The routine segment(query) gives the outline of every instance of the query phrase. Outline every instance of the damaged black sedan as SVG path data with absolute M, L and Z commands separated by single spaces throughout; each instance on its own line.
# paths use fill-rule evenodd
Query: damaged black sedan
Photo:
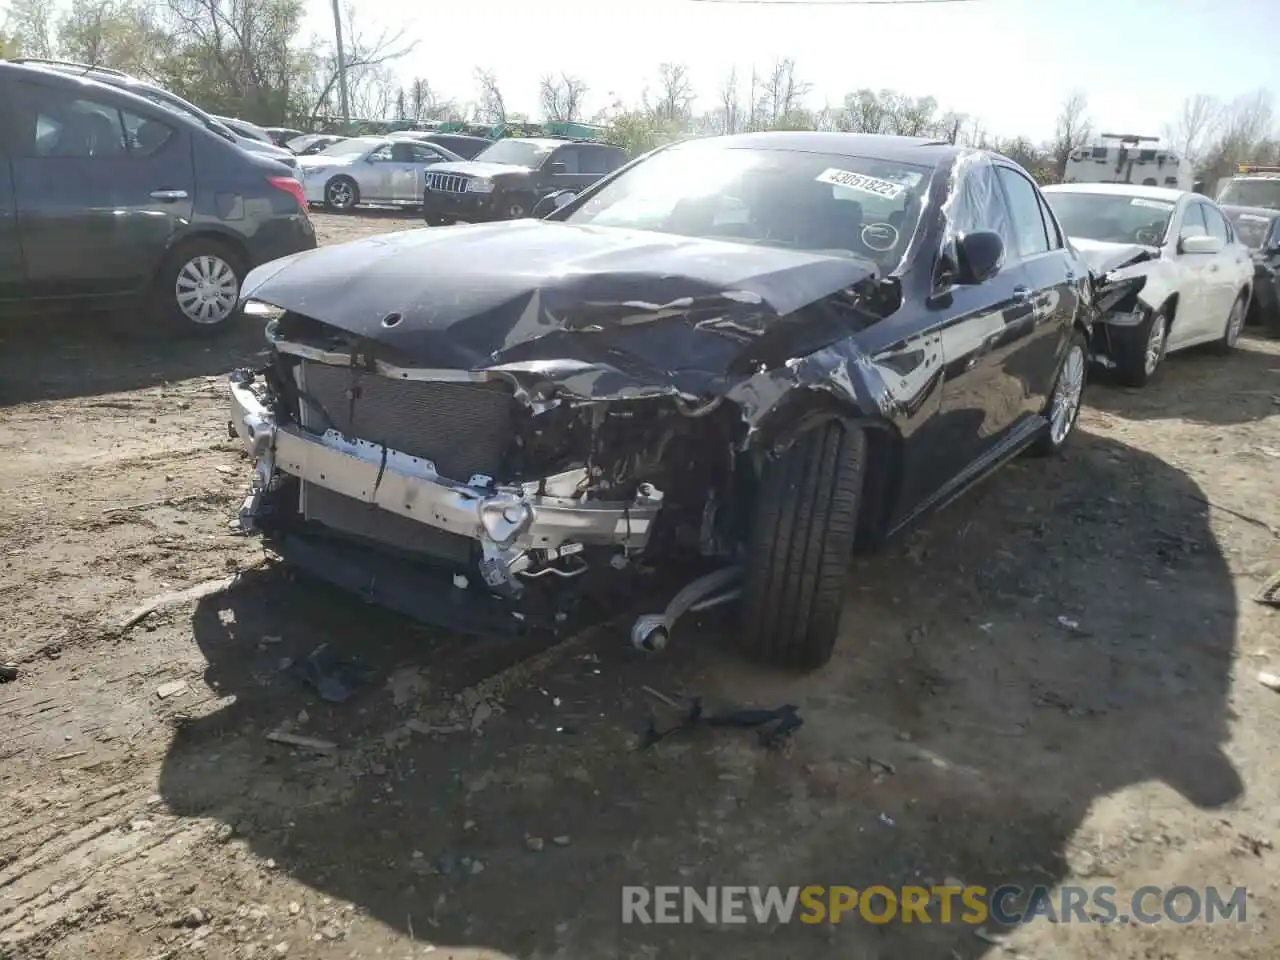
M 772 662 L 815 668 L 832 657 L 854 548 L 876 544 L 949 500 L 1020 451 L 1058 452 L 1073 432 L 1085 383 L 1092 283 L 1030 177 L 1002 156 L 919 139 L 828 133 L 762 133 L 683 142 L 640 158 L 540 219 L 407 231 L 326 247 L 258 268 L 243 286 L 249 312 L 269 313 L 270 364 L 232 375 L 232 427 L 257 463 L 240 517 L 244 529 L 262 531 L 281 555 L 320 576 L 415 617 L 464 630 L 564 626 L 592 604 L 615 610 L 650 584 L 669 581 L 674 597 L 663 613 L 640 617 L 631 634 L 637 646 L 660 647 L 680 614 L 737 598 L 745 647 Z M 677 593 L 671 571 L 684 571 L 689 583 Z

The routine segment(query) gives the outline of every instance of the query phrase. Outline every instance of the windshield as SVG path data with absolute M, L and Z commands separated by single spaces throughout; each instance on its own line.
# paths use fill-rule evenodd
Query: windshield
M 1270 226 L 1275 218 L 1258 214 L 1235 211 L 1224 211 L 1233 224 L 1238 239 L 1251 249 L 1256 250 L 1261 249 L 1268 235 Z
M 921 198 L 928 187 L 930 168 L 885 160 L 778 150 L 726 148 L 707 140 L 666 149 L 618 177 L 566 217 L 567 222 L 656 231 L 696 237 L 769 245 L 868 259 L 890 270 L 899 263 L 920 220 Z
M 479 161 L 535 168 L 539 166 L 546 157 L 554 149 L 551 145 L 513 139 L 506 139 L 497 141 L 479 153 L 474 159 Z
M 317 156 L 340 157 L 348 157 L 362 154 L 387 141 L 377 138 L 353 138 L 333 144 L 320 152 Z
M 1219 192 L 1217 202 L 1224 204 L 1280 209 L 1280 178 L 1272 179 L 1241 179 L 1233 178 L 1226 183 Z
M 1174 202 L 1120 194 L 1076 193 L 1046 189 L 1044 196 L 1066 234 L 1073 238 L 1103 242 L 1130 243 L 1158 246 L 1163 243 L 1175 206 Z

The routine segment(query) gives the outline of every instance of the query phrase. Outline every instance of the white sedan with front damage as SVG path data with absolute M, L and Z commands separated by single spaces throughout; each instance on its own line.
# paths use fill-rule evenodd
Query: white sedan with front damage
M 1094 272 L 1103 322 L 1095 325 L 1092 346 L 1095 359 L 1114 370 L 1124 384 L 1143 387 L 1169 352 L 1204 344 L 1214 344 L 1224 351 L 1234 348 L 1242 330 L 1249 303 L 1254 271 L 1249 249 L 1237 239 L 1232 226 L 1219 207 L 1202 195 L 1174 189 L 1126 184 L 1067 184 L 1044 187 L 1043 193 L 1067 236 Z
M 307 201 L 338 212 L 348 212 L 360 204 L 421 205 L 426 169 L 438 163 L 463 159 L 438 144 L 376 137 L 354 137 L 335 143 L 318 153 L 298 158 L 298 166 Z

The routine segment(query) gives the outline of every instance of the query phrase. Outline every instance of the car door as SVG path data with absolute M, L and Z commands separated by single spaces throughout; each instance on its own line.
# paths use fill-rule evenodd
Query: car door
M 407 142 L 408 165 L 405 172 L 397 172 L 392 175 L 396 178 L 396 195 L 398 200 L 409 203 L 421 203 L 425 184 L 425 173 L 430 167 L 445 160 L 445 156 L 429 143 L 423 142 Z
M 362 200 L 380 202 L 387 202 L 395 199 L 394 175 L 398 165 L 393 152 L 398 143 L 387 143 L 367 154 L 364 163 L 357 166 L 360 191 Z M 401 162 L 400 167 L 407 165 Z
M 1177 271 L 1178 300 L 1174 320 L 1170 328 L 1167 350 L 1171 350 L 1203 338 L 1208 328 L 1208 321 L 1213 299 L 1209 291 L 1211 274 L 1209 268 L 1217 255 L 1188 253 L 1183 251 L 1182 244 L 1189 237 L 1208 235 L 1208 226 L 1203 211 L 1205 206 L 1197 200 L 1189 200 L 1173 228 L 1175 240 L 1169 256 Z
M 77 89 L 21 79 L 12 84 L 11 101 L 17 123 L 11 162 L 28 289 L 33 298 L 132 293 L 148 285 L 173 233 L 192 218 L 195 189 L 190 133 L 161 110 L 144 110 L 104 88 L 88 95 Z
M 580 150 L 577 145 L 558 147 L 546 161 L 546 168 L 549 172 L 550 190 L 570 189 L 579 192 L 594 181 L 595 177 L 582 173 L 582 155 L 585 151 Z
M 1005 243 L 1005 261 L 996 275 L 977 285 L 946 284 L 940 277 L 940 290 L 927 307 L 930 326 L 940 337 L 942 360 L 939 411 L 926 426 L 928 437 L 915 438 L 907 449 L 901 505 L 903 516 L 943 500 L 996 460 L 1013 424 L 1023 417 L 1022 385 L 1008 385 L 1002 345 L 1013 331 L 1026 327 L 1034 307 L 1005 197 L 993 166 L 983 160 L 961 171 L 950 221 L 955 238 L 983 230 L 997 233 Z M 946 260 L 955 257 L 949 249 L 940 252 Z
M 1209 283 L 1208 288 L 1213 299 L 1206 319 L 1207 325 L 1206 334 L 1222 332 L 1229 314 L 1241 290 L 1253 273 L 1252 261 L 1246 246 L 1237 242 L 1233 229 L 1220 209 L 1210 203 L 1201 202 L 1210 235 L 1223 241 L 1223 250 L 1212 258 L 1208 268 Z
M 0 302 L 16 300 L 23 295 L 25 283 L 22 252 L 18 228 L 16 202 L 11 169 L 9 146 L 14 142 L 15 134 L 11 121 L 4 84 L 0 81 Z
M 1078 300 L 1077 276 L 1057 224 L 1033 181 L 1018 169 L 998 163 L 994 169 L 1004 190 L 1029 296 L 1030 311 L 1009 325 L 993 350 L 999 355 L 992 359 L 1001 366 L 1001 382 L 1008 389 L 1010 404 L 1015 402 L 1020 385 L 1021 411 L 1010 424 L 1042 413 L 1055 383 L 1060 357 L 1072 328 Z

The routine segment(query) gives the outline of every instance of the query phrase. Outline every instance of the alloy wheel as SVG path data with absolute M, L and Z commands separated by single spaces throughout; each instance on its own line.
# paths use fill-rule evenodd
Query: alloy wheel
M 1166 343 L 1166 324 L 1163 316 L 1156 314 L 1153 318 L 1144 355 L 1144 369 L 1147 376 L 1151 376 L 1162 361 Z
M 1062 367 L 1054 394 L 1050 416 L 1050 436 L 1055 447 L 1064 443 L 1071 431 L 1078 415 L 1084 386 L 1086 361 L 1083 348 L 1077 344 L 1072 344 Z
M 1246 313 L 1242 300 L 1237 299 L 1229 316 L 1225 336 L 1225 342 L 1228 347 L 1234 347 L 1237 343 L 1243 330 Z
M 239 281 L 233 268 L 223 259 L 214 255 L 200 255 L 190 259 L 178 272 L 175 284 L 175 298 L 180 310 L 186 318 L 199 325 L 211 325 L 223 322 L 233 313 L 239 294 Z
M 330 205 L 337 209 L 346 209 L 353 205 L 354 199 L 353 192 L 350 184 L 345 181 L 335 181 L 327 186 L 327 198 Z

